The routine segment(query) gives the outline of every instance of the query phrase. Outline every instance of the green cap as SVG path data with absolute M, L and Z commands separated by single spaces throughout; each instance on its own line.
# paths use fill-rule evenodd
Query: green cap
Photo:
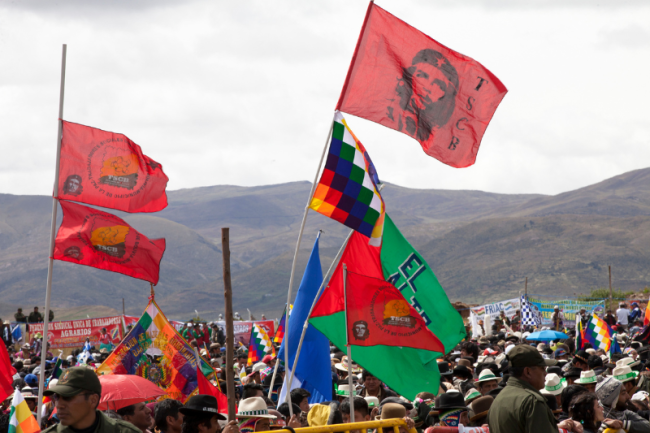
M 545 359 L 543 358 L 536 348 L 526 345 L 519 345 L 510 350 L 508 356 L 511 367 L 528 367 L 539 366 L 544 367 L 557 364 L 557 360 Z
M 55 386 L 42 392 L 46 396 L 57 394 L 66 397 L 72 397 L 84 391 L 89 391 L 101 395 L 101 384 L 97 375 L 92 369 L 85 367 L 73 367 L 65 370 Z

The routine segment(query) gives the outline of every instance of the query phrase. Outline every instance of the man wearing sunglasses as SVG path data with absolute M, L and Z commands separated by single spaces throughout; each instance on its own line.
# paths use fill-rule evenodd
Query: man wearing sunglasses
M 42 432 L 44 433 L 142 433 L 135 426 L 125 421 L 109 418 L 97 409 L 101 396 L 101 383 L 93 370 L 85 367 L 74 367 L 66 370 L 54 387 L 44 391 L 44 395 L 51 397 L 54 402 L 60 424 L 54 425 Z

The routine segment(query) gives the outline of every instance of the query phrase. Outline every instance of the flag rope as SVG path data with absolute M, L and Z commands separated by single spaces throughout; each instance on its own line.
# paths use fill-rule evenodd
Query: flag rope
M 56 199 L 59 182 L 59 172 L 61 149 L 63 110 L 64 102 L 65 78 L 66 64 L 67 44 L 63 44 L 62 49 L 61 74 L 58 122 L 57 147 L 55 173 L 53 192 L 51 230 L 50 236 L 48 269 L 45 302 L 43 334 L 43 342 L 41 350 L 41 359 L 44 359 L 43 350 L 47 356 L 47 350 L 49 334 L 49 320 L 53 266 L 53 254 L 55 243 L 55 233 L 58 207 L 57 209 L 58 200 Z M 41 368 L 39 377 L 37 419 L 39 427 L 41 424 L 45 375 L 45 368 Z
M 296 245 L 291 269 L 287 299 L 287 305 L 291 305 L 292 289 L 297 258 L 306 221 L 310 205 L 318 180 L 321 169 L 330 141 L 334 125 L 334 117 L 337 115 L 335 110 L 331 123 L 331 124 L 319 163 L 305 208 Z M 285 341 L 285 365 L 287 369 L 289 365 L 289 340 Z M 289 408 L 290 416 L 291 418 L 293 415 L 293 411 L 290 399 L 290 394 L 287 392 L 285 401 L 287 402 Z M 287 330 L 289 329 L 290 315 L 287 315 L 285 323 Z

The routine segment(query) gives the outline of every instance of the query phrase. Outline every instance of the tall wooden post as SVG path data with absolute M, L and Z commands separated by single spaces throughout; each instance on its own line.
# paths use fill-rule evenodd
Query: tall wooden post
M 610 304 L 609 308 L 612 309 L 613 309 L 613 297 L 612 282 L 611 265 L 608 266 L 609 278 L 609 284 L 610 300 Z
M 228 404 L 228 421 L 235 421 L 235 390 L 233 373 L 234 343 L 234 333 L 232 303 L 232 293 L 230 263 L 229 236 L 229 228 L 222 228 L 222 244 L 223 266 L 224 293 L 225 303 L 226 341 L 226 377 Z

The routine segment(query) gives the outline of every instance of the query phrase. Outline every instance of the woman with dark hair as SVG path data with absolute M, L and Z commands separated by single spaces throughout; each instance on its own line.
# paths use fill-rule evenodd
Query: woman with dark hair
M 612 420 L 605 420 L 602 406 L 598 403 L 598 397 L 593 393 L 582 393 L 574 398 L 571 402 L 569 410 L 572 420 L 580 422 L 583 427 L 583 433 L 597 433 L 599 424 L 604 421 L 614 421 Z

